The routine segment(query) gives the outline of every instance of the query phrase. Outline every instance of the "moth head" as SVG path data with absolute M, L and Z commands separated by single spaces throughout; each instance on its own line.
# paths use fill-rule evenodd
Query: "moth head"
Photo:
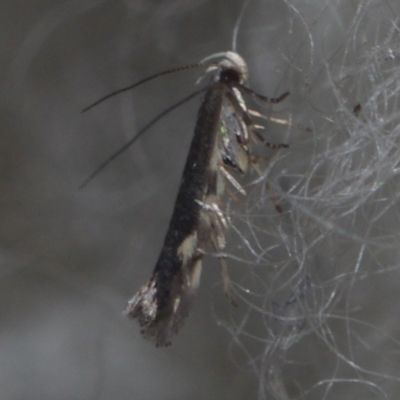
M 248 71 L 247 64 L 241 56 L 235 52 L 227 51 L 228 52 L 216 53 L 207 57 L 200 62 L 202 63 L 206 63 L 217 58 L 222 59 L 218 62 L 214 62 L 207 68 L 206 73 L 214 72 L 214 80 L 216 81 L 229 83 L 230 82 L 238 83 L 243 85 L 247 82 L 248 78 Z

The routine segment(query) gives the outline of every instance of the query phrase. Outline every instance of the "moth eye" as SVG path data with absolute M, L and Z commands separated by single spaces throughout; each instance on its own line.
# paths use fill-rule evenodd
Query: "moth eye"
M 220 77 L 219 77 L 221 82 L 236 82 L 240 83 L 241 79 L 241 75 L 240 74 L 237 70 L 231 68 L 229 69 L 223 69 L 220 73 Z

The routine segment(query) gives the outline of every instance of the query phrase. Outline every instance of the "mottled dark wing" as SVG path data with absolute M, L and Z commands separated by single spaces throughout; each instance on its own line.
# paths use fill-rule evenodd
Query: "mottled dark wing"
M 125 314 L 138 319 L 142 327 L 142 334 L 147 338 L 154 338 L 157 346 L 169 345 L 172 335 L 177 333 L 190 309 L 199 284 L 203 254 L 210 237 L 211 222 L 208 213 L 204 206 L 210 197 L 217 197 L 217 192 L 222 190 L 219 181 L 218 165 L 222 162 L 220 150 L 218 144 L 218 131 L 220 127 L 220 116 L 223 99 L 226 87 L 223 83 L 215 82 L 208 88 L 199 111 L 194 134 L 185 166 L 173 213 L 162 250 L 151 278 L 128 303 L 125 310 Z

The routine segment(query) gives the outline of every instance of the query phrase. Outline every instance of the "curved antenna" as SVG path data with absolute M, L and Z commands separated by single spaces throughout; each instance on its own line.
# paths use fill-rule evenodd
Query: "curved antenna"
M 108 94 L 102 97 L 96 101 L 84 108 L 81 112 L 82 113 L 86 112 L 104 101 L 108 100 L 108 99 L 126 91 L 128 91 L 142 84 L 158 77 L 177 72 L 181 71 L 200 67 L 204 67 L 204 64 L 199 63 L 188 65 L 164 71 L 154 74 L 135 83 L 123 88 L 119 89 Z
M 152 120 L 144 127 L 131 139 L 126 143 L 123 146 L 110 156 L 91 174 L 88 177 L 79 187 L 79 189 L 83 189 L 90 182 L 109 164 L 116 158 L 130 147 L 137 140 L 153 125 L 167 114 L 206 90 L 208 88 L 204 88 L 192 93 L 168 108 L 162 112 Z
M 237 52 L 237 39 L 240 26 L 243 19 L 243 16 L 246 9 L 251 0 L 247 0 L 244 5 L 243 5 L 239 15 L 236 23 L 235 24 L 233 31 L 232 42 L 232 51 Z

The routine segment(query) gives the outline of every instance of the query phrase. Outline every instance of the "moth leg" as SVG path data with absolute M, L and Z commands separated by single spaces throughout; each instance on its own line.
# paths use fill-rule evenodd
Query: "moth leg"
M 246 192 L 237 180 L 227 171 L 223 165 L 219 165 L 219 169 L 222 174 L 242 195 L 246 195 Z
M 227 95 L 235 111 L 240 117 L 243 121 L 245 125 L 249 128 L 248 131 L 253 140 L 256 139 L 267 147 L 274 149 L 288 148 L 289 146 L 288 144 L 280 143 L 276 144 L 268 142 L 256 129 L 264 129 L 264 126 L 260 125 L 257 125 L 252 121 L 251 116 L 261 117 L 265 119 L 269 119 L 256 111 L 245 108 L 235 96 L 230 92 L 228 92 Z
M 298 124 L 290 120 L 275 117 L 271 116 L 266 116 L 262 114 L 255 110 L 250 110 L 250 109 L 246 111 L 250 114 L 249 115 L 269 121 L 270 121 L 277 124 L 284 125 L 298 129 L 307 132 L 312 132 L 312 130 L 310 127 L 306 127 L 300 124 Z
M 289 148 L 289 145 L 284 143 L 271 143 L 265 140 L 265 139 L 259 132 L 254 129 L 251 131 L 258 141 L 259 141 L 267 147 L 273 149 Z M 261 126 L 256 126 L 256 128 L 259 128 Z
M 238 305 L 233 294 L 232 286 L 232 282 L 229 276 L 228 269 L 228 268 L 225 257 L 220 256 L 222 257 L 218 257 L 219 259 L 220 264 L 222 281 L 223 287 L 224 292 L 227 297 L 229 301 L 233 306 L 237 307 Z
M 254 98 L 257 98 L 267 103 L 271 104 L 275 104 L 281 102 L 287 97 L 288 97 L 290 93 L 289 92 L 285 92 L 278 97 L 276 98 L 270 98 L 263 95 L 259 94 L 248 88 L 242 85 L 238 84 L 234 84 L 235 87 Z
M 222 227 L 226 229 L 228 228 L 227 222 L 220 208 L 217 203 L 213 202 L 214 203 L 206 203 L 199 200 L 195 200 L 204 210 L 209 212 L 211 217 L 216 216 L 218 217 L 218 221 L 219 225 L 222 225 L 221 230 L 222 236 L 224 237 L 223 231 Z M 214 223 L 214 220 L 210 221 Z
M 231 103 L 235 110 L 247 126 L 251 128 L 249 131 L 262 143 L 266 146 L 272 149 L 288 148 L 289 145 L 282 143 L 274 144 L 269 142 L 265 140 L 263 136 L 258 132 L 254 129 L 264 129 L 264 127 L 260 125 L 255 125 L 250 117 L 253 116 L 265 119 L 270 119 L 266 117 L 254 110 L 250 110 L 244 107 L 236 97 L 229 91 L 226 96 L 230 99 Z M 271 99 L 273 103 L 282 101 L 290 93 L 286 92 L 283 95 L 276 99 Z M 264 97 L 260 95 L 257 95 L 258 97 Z M 251 93 L 256 94 L 250 91 Z
M 279 199 L 274 189 L 271 184 L 267 181 L 266 181 L 265 185 L 271 201 L 273 204 L 275 208 L 278 213 L 283 213 L 283 208 L 279 202 Z M 254 170 L 258 173 L 259 176 L 262 176 L 262 173 L 258 166 L 258 157 L 254 157 L 250 160 Z
M 220 254 L 224 250 L 226 243 L 225 235 L 224 232 L 227 227 L 227 223 L 225 218 L 218 204 L 214 202 L 209 204 L 196 200 L 205 210 L 209 212 L 210 224 L 211 230 L 210 235 L 211 241 L 215 251 Z M 228 272 L 228 267 L 226 261 L 225 256 L 221 255 L 218 255 L 221 270 L 221 274 L 223 287 L 224 292 L 227 297 L 232 305 L 237 306 L 237 304 L 234 298 L 232 288 L 232 284 Z
M 283 208 L 279 202 L 279 201 L 278 197 L 274 189 L 268 181 L 266 183 L 267 190 L 270 198 L 274 206 L 276 211 L 279 213 L 283 213 Z
M 229 187 L 227 187 L 226 190 L 227 196 L 229 196 L 229 199 L 235 204 L 242 204 L 242 200 L 237 196 L 237 191 L 232 189 Z

